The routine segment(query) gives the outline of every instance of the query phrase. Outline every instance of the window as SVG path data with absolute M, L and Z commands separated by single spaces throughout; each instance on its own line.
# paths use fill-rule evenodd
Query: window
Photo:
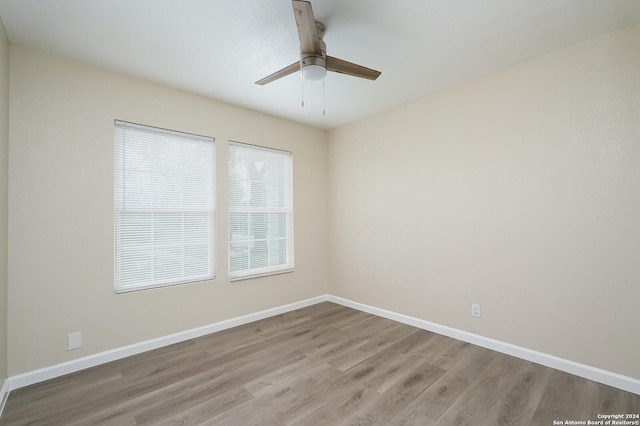
M 209 138 L 117 121 L 114 132 L 115 158 L 115 200 L 114 207 L 115 249 L 115 289 L 117 293 L 205 280 L 214 278 L 214 140 Z
M 238 279 L 291 271 L 293 267 L 292 159 L 290 152 L 282 151 L 234 142 L 229 142 L 229 263 L 230 279 Z

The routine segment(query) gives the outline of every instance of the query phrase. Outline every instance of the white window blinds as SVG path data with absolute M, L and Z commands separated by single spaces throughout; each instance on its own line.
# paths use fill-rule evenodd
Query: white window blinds
M 116 121 L 114 134 L 115 156 L 115 209 L 114 213 L 115 237 L 115 292 L 123 292 L 210 279 L 214 278 L 214 140 L 210 138 Z
M 238 279 L 289 271 L 293 269 L 293 220 L 292 197 L 292 160 L 290 152 L 276 150 L 234 142 L 229 142 L 229 270 L 231 279 Z

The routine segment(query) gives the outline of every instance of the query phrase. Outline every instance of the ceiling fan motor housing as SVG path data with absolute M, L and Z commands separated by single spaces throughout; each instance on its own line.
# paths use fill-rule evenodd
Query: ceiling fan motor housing
M 302 52 L 300 56 L 301 58 L 301 66 L 302 74 L 304 79 L 314 81 L 323 79 L 327 75 L 326 64 L 326 45 L 320 36 L 318 41 L 319 41 L 321 48 L 321 56 L 314 52 Z M 316 21 L 316 27 L 318 31 L 318 35 L 324 35 L 324 25 Z

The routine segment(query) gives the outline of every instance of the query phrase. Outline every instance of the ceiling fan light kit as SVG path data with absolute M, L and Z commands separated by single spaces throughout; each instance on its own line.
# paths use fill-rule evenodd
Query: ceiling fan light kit
M 340 59 L 326 55 L 326 46 L 324 40 L 325 26 L 315 20 L 310 1 L 292 0 L 300 44 L 300 60 L 256 82 L 259 85 L 264 85 L 300 70 L 304 79 L 314 81 L 323 80 L 329 70 L 330 71 L 371 80 L 376 80 L 381 73 L 375 70 Z
M 326 65 L 316 64 L 315 63 L 309 64 L 304 64 L 304 60 L 303 62 L 302 71 L 302 75 L 305 80 L 314 81 L 322 80 L 327 74 Z M 324 59 L 321 60 L 325 63 Z

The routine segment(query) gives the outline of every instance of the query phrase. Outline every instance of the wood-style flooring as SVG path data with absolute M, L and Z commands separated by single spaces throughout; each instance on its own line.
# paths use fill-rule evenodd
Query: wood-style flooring
M 231 425 L 236 426 L 255 425 L 553 425 L 556 420 L 598 420 L 598 414 L 640 413 L 640 396 L 460 341 L 327 302 L 99 366 L 66 376 L 12 391 L 0 421 L 0 425 Z

